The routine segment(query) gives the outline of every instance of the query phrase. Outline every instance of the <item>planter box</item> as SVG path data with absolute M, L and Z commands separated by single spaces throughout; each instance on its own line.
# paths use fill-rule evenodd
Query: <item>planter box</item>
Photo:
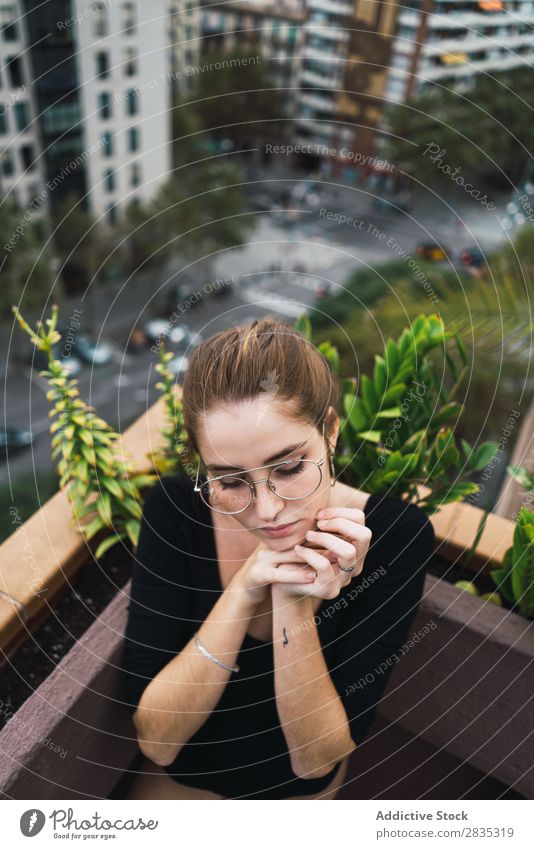
M 508 610 L 483 601 L 431 575 L 427 575 L 424 596 L 413 623 L 412 634 L 434 621 L 437 625 L 404 654 L 392 673 L 379 708 L 380 715 L 427 741 L 506 783 L 528 798 L 534 798 L 534 622 Z
M 437 626 L 405 653 L 393 671 L 378 710 L 379 716 L 515 788 L 527 798 L 534 797 L 534 718 L 532 687 L 532 659 L 534 655 L 534 624 L 511 612 L 487 603 L 427 574 L 423 598 L 412 627 L 413 633 L 434 621 Z M 124 703 L 120 665 L 130 589 L 129 582 L 51 673 L 0 732 L 0 747 L 4 755 L 0 769 L 0 792 L 5 798 L 47 799 L 107 798 L 139 753 L 133 723 Z M 358 752 L 354 752 L 352 772 L 358 773 Z
M 136 733 L 129 712 L 122 702 L 124 698 L 121 685 L 120 666 L 129 597 L 129 583 L 116 596 L 46 679 L 24 703 L 0 732 L 0 749 L 3 755 L 0 765 L 0 793 L 4 798 L 27 799 L 61 799 L 106 798 L 132 762 L 138 752 Z

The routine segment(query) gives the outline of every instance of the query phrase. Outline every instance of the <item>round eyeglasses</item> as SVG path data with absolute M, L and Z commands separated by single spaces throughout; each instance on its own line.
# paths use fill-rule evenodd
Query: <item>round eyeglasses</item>
M 268 476 L 252 483 L 236 474 L 225 474 L 199 483 L 197 470 L 197 482 L 194 488 L 199 494 L 206 505 L 217 512 L 228 514 L 237 514 L 247 509 L 255 496 L 255 486 L 265 480 L 271 492 L 288 501 L 304 499 L 313 494 L 319 487 L 322 481 L 322 466 L 324 462 L 324 441 L 323 443 L 323 455 L 319 461 L 304 459 L 288 460 L 256 468 L 270 468 Z

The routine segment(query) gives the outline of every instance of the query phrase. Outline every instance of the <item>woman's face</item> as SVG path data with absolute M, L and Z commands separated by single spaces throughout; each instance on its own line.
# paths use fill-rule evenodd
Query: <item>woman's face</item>
M 199 439 L 199 450 L 209 478 L 225 475 L 239 476 L 250 483 L 262 481 L 255 486 L 255 497 L 246 509 L 232 515 L 218 514 L 228 528 L 245 528 L 271 549 L 281 551 L 289 549 L 305 540 L 306 532 L 315 527 L 315 515 L 318 510 L 329 505 L 332 489 L 330 485 L 330 467 L 326 441 L 316 427 L 276 410 L 271 400 L 254 399 L 211 412 L 204 417 L 205 424 Z M 271 468 L 257 468 L 283 460 L 293 460 L 279 474 L 298 468 L 298 461 L 304 459 L 318 461 L 324 457 L 321 467 L 322 479 L 317 489 L 310 495 L 298 500 L 289 501 L 272 491 L 264 479 L 270 472 Z M 325 433 L 331 444 L 336 444 L 339 422 L 336 415 L 334 427 L 330 435 L 325 424 Z M 290 526 L 274 534 L 268 532 L 267 528 L 286 524 Z M 294 492 L 285 488 L 287 479 L 280 477 L 280 491 Z M 292 488 L 298 479 L 298 472 L 288 479 Z M 232 476 L 226 482 L 232 485 Z

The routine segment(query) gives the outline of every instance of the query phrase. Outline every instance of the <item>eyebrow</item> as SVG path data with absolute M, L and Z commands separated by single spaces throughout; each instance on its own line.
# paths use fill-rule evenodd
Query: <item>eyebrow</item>
M 262 465 L 266 465 L 286 455 L 291 453 L 304 445 L 309 439 L 304 440 L 304 441 L 288 447 L 277 453 L 267 458 Z M 206 468 L 212 471 L 224 471 L 228 470 L 247 471 L 243 467 L 233 466 L 214 465 L 206 464 Z

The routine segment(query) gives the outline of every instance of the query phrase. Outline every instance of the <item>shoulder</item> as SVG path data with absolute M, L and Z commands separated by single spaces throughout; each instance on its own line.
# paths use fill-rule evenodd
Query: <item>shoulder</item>
M 415 504 L 400 498 L 382 495 L 371 494 L 368 498 L 364 509 L 366 524 L 372 532 L 373 536 L 372 546 L 376 549 L 388 548 L 393 544 L 404 549 L 415 547 L 428 554 L 432 551 L 435 541 L 435 534 L 431 521 L 421 508 Z
M 191 510 L 194 502 L 194 491 L 193 484 L 185 473 L 160 477 L 147 493 L 143 502 L 143 515 L 169 515 L 176 516 L 176 511 Z

